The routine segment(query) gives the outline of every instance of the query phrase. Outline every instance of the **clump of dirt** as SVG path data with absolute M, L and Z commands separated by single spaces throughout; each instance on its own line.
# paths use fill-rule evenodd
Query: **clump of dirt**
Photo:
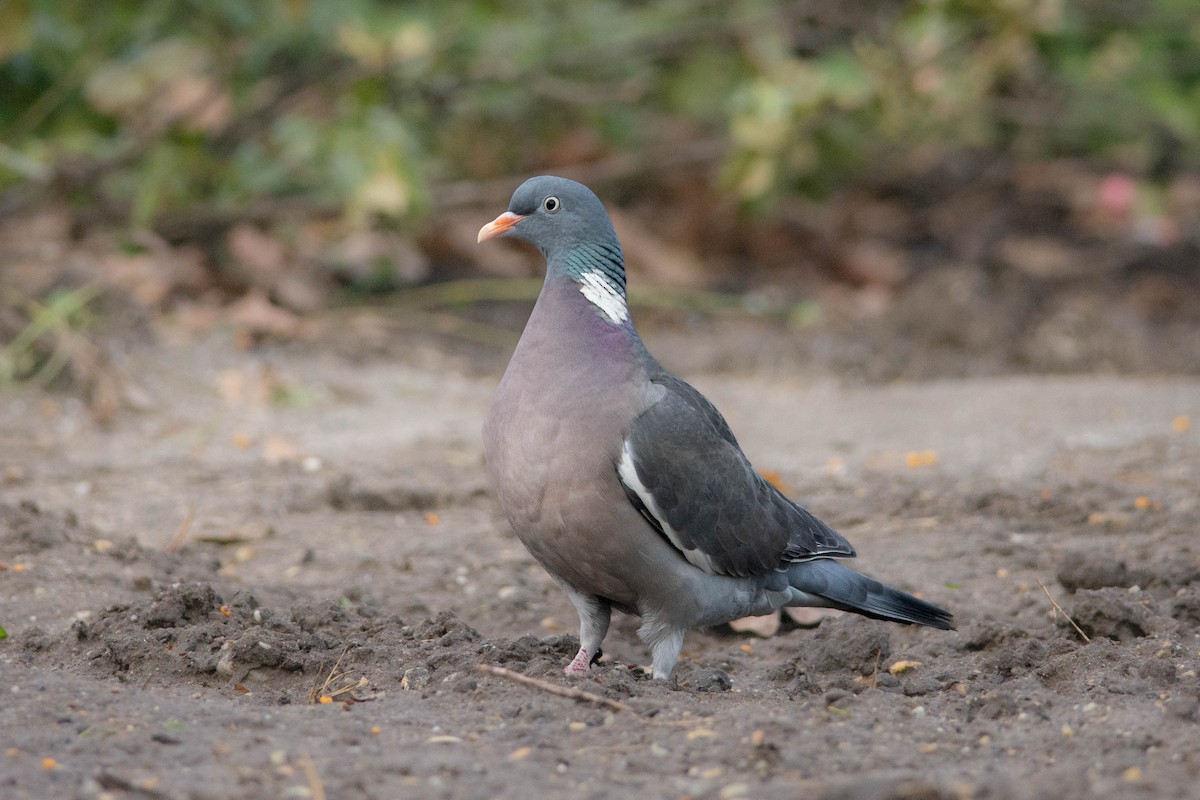
M 1186 628 L 1200 629 L 1200 593 L 1193 589 L 1184 589 L 1177 593 L 1170 603 L 1170 616 Z
M 822 624 L 814 634 L 810 647 L 806 649 L 804 659 L 807 667 L 817 673 L 847 671 L 861 675 L 876 673 L 892 652 L 891 639 L 886 628 L 872 624 L 861 618 L 847 616 L 828 620 Z
M 1081 589 L 1093 590 L 1109 587 L 1129 587 L 1139 583 L 1138 576 L 1130 571 L 1125 562 L 1107 550 L 1073 550 L 1062 553 L 1056 578 L 1063 587 L 1072 592 Z
M 168 585 L 148 598 L 108 606 L 94 619 L 76 621 L 69 630 L 55 636 L 37 627 L 21 638 L 27 664 L 51 664 L 59 669 L 80 669 L 128 683 L 167 684 L 181 681 L 205 687 L 235 686 L 245 694 L 269 692 L 270 702 L 293 703 L 315 700 L 329 687 L 321 684 L 335 664 L 342 673 L 372 675 L 371 689 L 389 685 L 419 690 L 449 674 L 468 672 L 483 658 L 527 669 L 535 652 L 546 657 L 546 665 L 560 661 L 561 653 L 578 645 L 566 638 L 559 642 L 491 643 L 448 611 L 412 626 L 369 605 L 352 605 L 331 600 L 283 606 L 263 604 L 252 590 L 236 590 L 225 599 L 209 582 L 194 581 Z
M 1077 591 L 1071 613 L 1072 618 L 1089 637 L 1104 637 L 1122 642 L 1131 641 L 1149 635 L 1164 623 L 1163 617 L 1157 613 L 1157 605 L 1153 598 L 1141 592 L 1124 591 L 1113 588 Z
M 57 547 L 80 539 L 84 534 L 75 515 L 69 512 L 45 513 L 34 501 L 24 501 L 16 505 L 0 504 L 0 542 L 9 558 L 19 561 L 23 557 Z

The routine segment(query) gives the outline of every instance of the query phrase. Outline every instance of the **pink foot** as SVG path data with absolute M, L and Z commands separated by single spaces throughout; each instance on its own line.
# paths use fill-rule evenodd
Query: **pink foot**
M 587 673 L 595 656 L 592 652 L 585 648 L 581 647 L 572 661 L 563 670 L 564 674 L 571 675 L 583 675 Z

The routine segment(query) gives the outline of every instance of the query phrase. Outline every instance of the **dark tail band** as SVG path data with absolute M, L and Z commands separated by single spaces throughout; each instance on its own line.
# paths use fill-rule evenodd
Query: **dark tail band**
M 789 585 L 808 594 L 816 595 L 829 601 L 831 606 L 877 619 L 909 624 L 916 624 L 944 630 L 954 630 L 953 615 L 944 609 L 873 579 L 830 559 L 818 559 L 795 564 L 788 571 Z

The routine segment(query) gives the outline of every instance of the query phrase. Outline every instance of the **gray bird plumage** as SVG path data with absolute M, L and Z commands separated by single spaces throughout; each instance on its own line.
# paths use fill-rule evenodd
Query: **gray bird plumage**
M 599 655 L 613 608 L 643 617 L 639 634 L 652 652 L 654 677 L 669 679 L 679 655 L 686 630 L 798 605 L 837 608 L 880 619 L 953 629 L 949 612 L 856 572 L 833 559 L 854 557 L 854 549 L 842 536 L 782 494 L 750 465 L 725 420 L 703 395 L 662 368 L 643 346 L 629 317 L 622 251 L 604 206 L 585 185 L 546 175 L 525 182 L 514 194 L 508 210 L 480 230 L 479 241 L 499 236 L 523 239 L 537 247 L 547 259 L 546 282 L 489 409 L 483 433 L 488 473 L 502 507 L 522 543 L 561 585 L 581 615 L 580 651 L 564 671 L 581 675 Z

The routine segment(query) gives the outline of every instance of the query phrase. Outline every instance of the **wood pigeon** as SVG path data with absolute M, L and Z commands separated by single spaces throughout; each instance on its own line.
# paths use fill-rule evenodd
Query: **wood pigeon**
M 537 247 L 548 261 L 545 282 L 511 360 L 491 402 L 483 432 L 487 472 L 502 508 L 521 542 L 565 591 L 580 615 L 580 650 L 563 672 L 582 675 L 600 655 L 612 608 L 642 617 L 639 636 L 652 652 L 654 679 L 671 677 L 687 630 L 772 612 L 786 605 L 839 608 L 879 619 L 953 630 L 951 613 L 859 573 L 834 560 L 856 555 L 849 541 L 778 491 L 751 466 L 722 415 L 699 391 L 666 371 L 646 349 L 631 320 L 621 246 L 602 203 L 586 186 L 567 179 L 542 175 L 525 181 L 514 194 L 507 210 L 479 231 L 478 242 L 498 237 L 519 238 Z

